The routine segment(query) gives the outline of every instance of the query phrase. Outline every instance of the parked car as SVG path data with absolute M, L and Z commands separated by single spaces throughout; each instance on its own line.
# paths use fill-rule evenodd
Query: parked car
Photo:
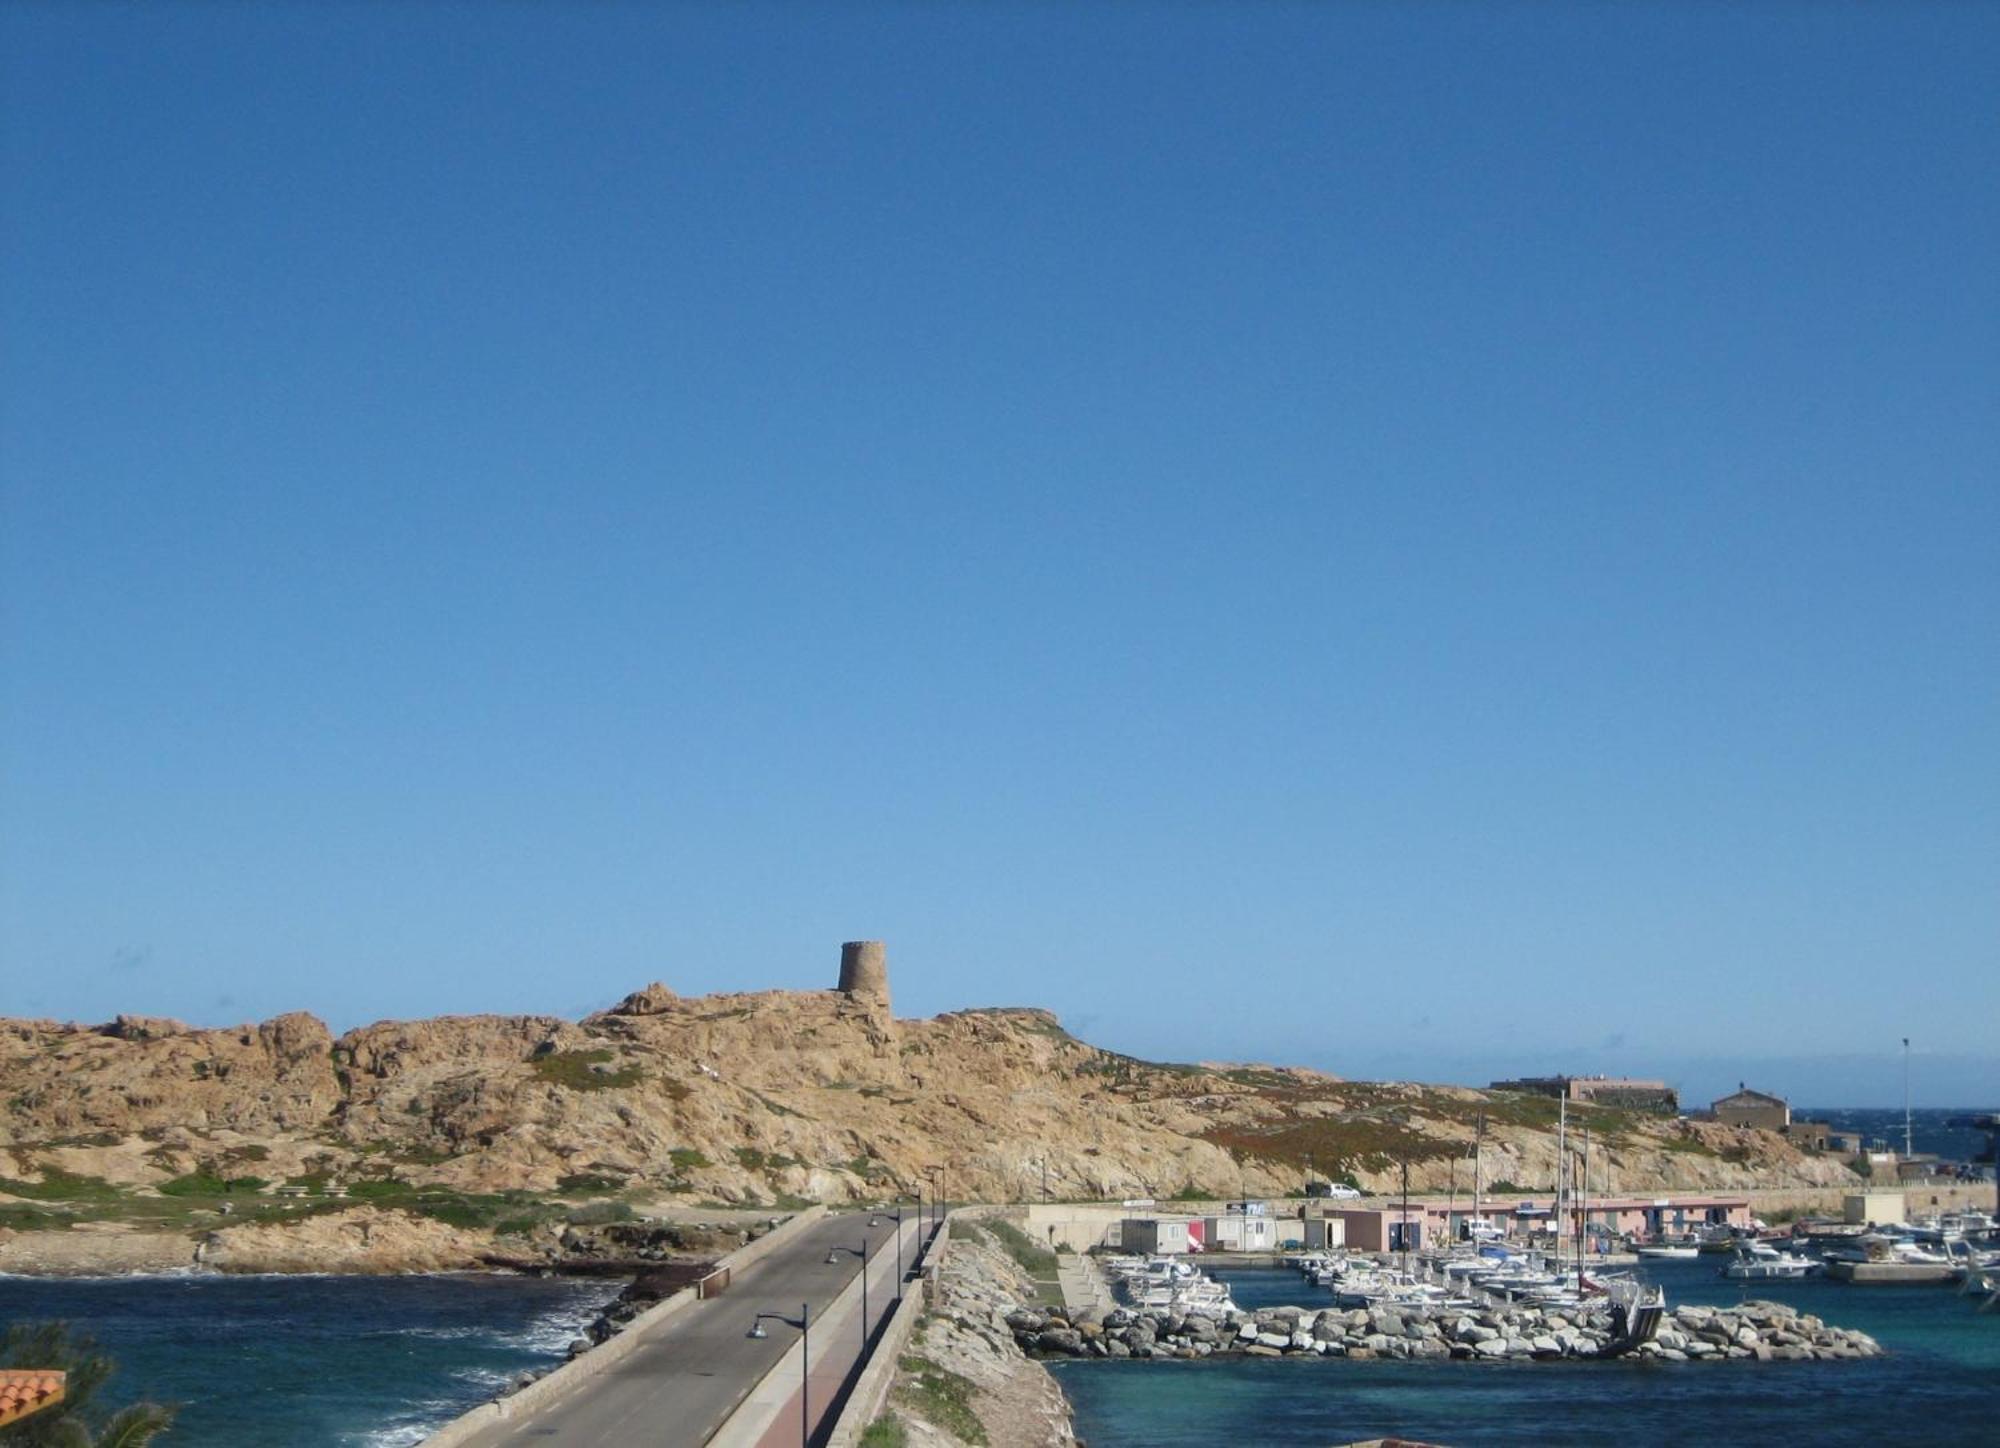
M 1356 1187 L 1342 1183 L 1333 1183 L 1322 1181 L 1309 1181 L 1306 1185 L 1305 1195 L 1310 1198 L 1356 1199 L 1363 1195 Z

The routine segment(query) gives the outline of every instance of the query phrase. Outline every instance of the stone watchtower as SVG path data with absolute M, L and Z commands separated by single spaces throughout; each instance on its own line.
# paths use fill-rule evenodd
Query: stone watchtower
M 854 941 L 843 943 L 838 988 L 840 992 L 857 1001 L 880 1009 L 885 1015 L 891 1009 L 884 942 L 878 941 Z

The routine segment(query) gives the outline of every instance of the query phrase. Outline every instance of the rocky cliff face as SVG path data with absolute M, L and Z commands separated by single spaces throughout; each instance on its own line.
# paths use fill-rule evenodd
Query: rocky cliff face
M 837 992 L 770 992 L 685 999 L 657 984 L 586 1020 L 483 1016 L 380 1023 L 334 1038 L 315 1017 L 299 1014 L 221 1031 L 132 1017 L 99 1027 L 0 1020 L 0 1193 L 63 1172 L 142 1189 L 194 1172 L 357 1184 L 385 1178 L 470 1191 L 557 1190 L 581 1181 L 641 1189 L 653 1199 L 739 1203 L 874 1200 L 914 1191 L 929 1167 L 945 1167 L 947 1193 L 961 1199 L 1011 1200 L 1050 1191 L 1059 1198 L 1295 1191 L 1305 1163 L 1371 1188 L 1396 1188 L 1406 1160 L 1413 1189 L 1467 1188 L 1476 1118 L 1486 1115 L 1485 1180 L 1545 1191 L 1555 1172 L 1554 1102 L 1444 1087 L 1348 1082 L 1305 1070 L 1148 1064 L 1074 1040 L 1049 1013 L 1031 1010 L 966 1011 L 908 1021 Z M 1837 1184 L 1853 1180 L 1834 1160 L 1802 1154 L 1777 1135 L 1585 1109 L 1571 1118 L 1593 1129 L 1592 1181 L 1620 1190 Z

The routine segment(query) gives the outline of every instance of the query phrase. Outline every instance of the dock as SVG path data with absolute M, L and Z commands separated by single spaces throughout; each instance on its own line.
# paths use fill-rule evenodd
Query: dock
M 1826 1271 L 1828 1278 L 1860 1284 L 1921 1284 L 1940 1283 L 1955 1280 L 1962 1269 L 1951 1265 L 1895 1262 L 1857 1262 L 1835 1261 L 1828 1264 Z

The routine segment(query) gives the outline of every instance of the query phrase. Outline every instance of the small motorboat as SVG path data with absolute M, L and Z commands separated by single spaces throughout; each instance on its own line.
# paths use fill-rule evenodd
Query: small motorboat
M 1761 1242 L 1747 1242 L 1738 1246 L 1731 1260 L 1720 1269 L 1720 1276 L 1735 1280 L 1797 1279 L 1805 1277 L 1822 1269 L 1823 1263 L 1799 1254 L 1785 1252 Z
M 1634 1254 L 1643 1258 L 1666 1259 L 1694 1259 L 1700 1255 L 1700 1245 L 1690 1241 L 1664 1241 L 1634 1246 Z

